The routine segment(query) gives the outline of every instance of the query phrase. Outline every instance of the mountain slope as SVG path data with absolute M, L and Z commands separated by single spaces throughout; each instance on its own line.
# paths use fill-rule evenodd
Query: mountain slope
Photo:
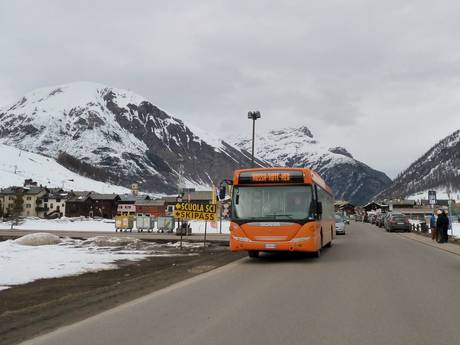
M 427 191 L 430 190 L 460 192 L 460 131 L 459 129 L 436 144 L 421 157 L 413 163 L 403 172 L 398 176 L 388 188 L 377 196 L 377 198 L 404 198 L 413 195 L 425 195 L 425 200 L 427 197 Z
M 0 144 L 0 188 L 3 188 L 16 185 L 22 186 L 25 179 L 32 179 L 39 184 L 50 187 L 64 187 L 68 190 L 89 190 L 101 193 L 130 193 L 130 189 L 97 181 L 84 177 L 78 175 L 58 164 L 54 159 L 37 154 L 23 151 L 6 145 Z
M 185 186 L 207 186 L 231 175 L 235 168 L 250 166 L 250 157 L 247 153 L 205 133 L 205 138 L 198 136 L 180 120 L 170 116 L 142 97 L 129 91 L 112 88 L 97 83 L 79 82 L 64 85 L 39 89 L 27 94 L 14 104 L 0 110 L 0 142 L 25 150 L 46 155 L 55 158 L 62 164 L 69 167 L 78 160 L 89 164 L 105 172 L 105 179 L 128 187 L 133 182 L 138 182 L 144 191 L 172 193 L 176 191 L 180 179 Z
M 366 202 L 371 197 L 389 185 L 391 181 L 384 173 L 377 171 L 358 161 L 343 147 L 327 148 L 319 143 L 308 128 L 304 126 L 299 128 L 291 128 L 276 130 L 258 134 L 256 138 L 255 155 L 267 161 L 276 166 L 299 167 L 307 167 L 316 170 L 334 189 L 336 199 L 342 199 L 349 200 L 358 205 Z M 250 150 L 252 140 L 237 138 L 229 140 L 242 149 Z

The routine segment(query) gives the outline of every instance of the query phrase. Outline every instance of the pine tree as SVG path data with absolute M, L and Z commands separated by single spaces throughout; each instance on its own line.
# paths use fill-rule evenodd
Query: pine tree
M 21 190 L 17 190 L 15 194 L 15 199 L 12 207 L 10 210 L 11 225 L 11 229 L 13 229 L 13 226 L 18 224 L 19 222 L 20 217 L 23 211 L 24 207 L 23 191 Z

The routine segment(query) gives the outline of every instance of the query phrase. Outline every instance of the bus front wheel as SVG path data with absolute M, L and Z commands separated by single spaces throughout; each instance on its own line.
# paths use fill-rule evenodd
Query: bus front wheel
M 250 250 L 249 252 L 248 250 L 248 256 L 251 258 L 257 258 L 259 255 L 259 251 L 254 250 Z

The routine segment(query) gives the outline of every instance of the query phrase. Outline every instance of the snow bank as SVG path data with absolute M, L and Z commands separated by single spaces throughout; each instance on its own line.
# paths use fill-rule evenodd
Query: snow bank
M 14 229 L 23 230 L 32 230 L 55 231 L 73 231 L 110 232 L 114 231 L 114 220 L 105 220 L 101 219 L 99 220 L 83 218 L 64 218 L 52 220 L 33 218 L 26 218 L 23 223 L 14 227 Z M 10 229 L 11 225 L 8 221 L 0 224 L 0 229 Z
M 460 238 L 460 223 L 453 223 L 452 226 L 452 230 L 451 230 L 454 237 L 456 238 Z
M 107 247 L 111 247 L 130 246 L 135 245 L 139 242 L 141 242 L 137 239 L 128 237 L 121 237 L 101 236 L 95 236 L 97 237 L 93 237 L 89 238 L 82 243 L 82 245 L 91 246 Z
M 26 218 L 23 223 L 14 227 L 14 229 L 23 230 L 37 230 L 49 232 L 52 231 L 65 231 L 114 232 L 115 230 L 115 225 L 113 220 L 107 219 L 100 219 L 100 220 L 81 218 L 64 218 L 53 220 L 49 220 L 34 218 Z M 205 231 L 205 221 L 190 221 L 193 234 L 203 234 Z M 207 234 L 219 234 L 219 221 L 215 222 L 208 222 L 206 228 L 207 226 Z M 229 225 L 230 223 L 227 219 L 222 222 L 222 234 L 229 234 Z M 0 230 L 2 229 L 9 230 L 11 225 L 9 222 L 0 222 Z
M 8 241 L 0 242 L 0 289 L 4 289 L 10 286 L 15 285 L 24 284 L 42 278 L 54 278 L 116 268 L 115 262 L 119 260 L 140 260 L 150 255 L 144 252 L 126 251 L 91 250 L 91 248 L 76 248 L 64 242 L 58 245 L 34 246 L 24 246 L 10 240 Z
M 47 233 L 35 233 L 33 234 L 29 234 L 21 237 L 13 241 L 16 243 L 21 245 L 30 246 L 37 246 L 52 245 L 60 243 L 61 241 L 59 237 L 55 235 Z

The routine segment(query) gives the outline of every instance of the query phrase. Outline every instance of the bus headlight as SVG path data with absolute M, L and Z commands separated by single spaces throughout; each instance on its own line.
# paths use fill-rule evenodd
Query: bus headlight
M 245 237 L 241 237 L 233 236 L 233 239 L 241 242 L 251 242 L 251 240 L 249 238 Z
M 297 243 L 309 240 L 311 238 L 309 237 L 297 237 L 299 238 L 295 238 L 291 240 L 291 242 L 296 243 Z

